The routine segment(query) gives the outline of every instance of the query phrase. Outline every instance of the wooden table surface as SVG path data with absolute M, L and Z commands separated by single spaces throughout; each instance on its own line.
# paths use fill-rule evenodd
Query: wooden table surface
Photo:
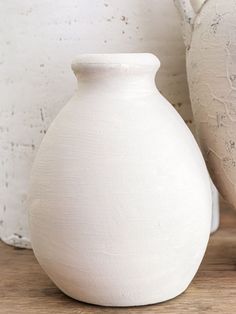
M 70 299 L 58 290 L 42 270 L 35 259 L 31 250 L 19 249 L 14 248 L 1 243 L 0 246 L 0 313 L 3 314 L 26 314 L 30 313 L 35 314 L 55 313 L 58 314 L 65 313 L 69 314 L 106 313 L 116 314 L 145 313 L 191 314 L 196 313 L 216 313 L 225 314 L 236 313 L 236 213 L 231 210 L 224 210 L 222 213 L 220 230 L 211 237 L 206 255 L 197 275 L 188 289 L 184 294 L 170 301 L 156 305 L 128 308 L 108 308 L 90 305 Z

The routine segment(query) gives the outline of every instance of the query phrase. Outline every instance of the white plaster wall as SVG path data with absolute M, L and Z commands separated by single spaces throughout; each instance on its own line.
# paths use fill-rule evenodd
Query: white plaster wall
M 73 93 L 76 88 L 76 81 L 70 69 L 71 60 L 79 53 L 94 52 L 153 52 L 158 56 L 162 64 L 157 81 L 160 90 L 181 114 L 190 126 L 192 119 L 185 72 L 185 54 L 178 17 L 172 0 L 66 0 L 26 0 L 20 1 L 16 0 L 6 1 L 1 0 L 0 5 L 0 39 L 0 193 L 0 237 L 7 243 L 24 247 L 30 247 L 27 217 L 26 203 L 30 169 L 39 144 L 51 121 Z

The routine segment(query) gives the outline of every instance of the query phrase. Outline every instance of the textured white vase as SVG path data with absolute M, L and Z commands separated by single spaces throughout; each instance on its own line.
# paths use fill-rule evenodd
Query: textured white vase
M 190 283 L 198 268 L 205 252 L 210 231 L 212 205 L 209 177 L 202 156 L 193 136 L 183 121 L 173 108 L 156 89 L 154 80 L 160 61 L 152 54 L 106 54 L 104 55 L 81 55 L 73 62 L 72 67 L 78 80 L 78 91 L 60 112 L 50 127 L 41 144 L 33 166 L 29 202 L 29 211 L 32 245 L 38 261 L 49 276 L 62 291 L 73 298 L 90 303 L 109 306 L 128 306 L 148 304 L 165 301 L 182 293 Z
M 17 1 L 0 1 L 0 28 L 2 36 L 0 36 L 0 92 L 1 96 L 0 119 L 0 238 L 7 243 L 23 247 L 30 247 L 30 241 L 26 209 L 26 202 L 29 180 L 29 175 L 32 163 L 39 145 L 48 127 L 58 112 L 73 93 L 76 87 L 68 67 L 72 59 L 77 53 L 95 52 L 151 52 L 158 55 L 162 64 L 157 80 L 160 91 L 172 104 L 181 115 L 189 127 L 193 130 L 193 122 L 188 91 L 185 69 L 185 53 L 184 46 L 181 40 L 181 33 L 177 13 L 171 0 L 108 0 L 104 2 L 99 0 L 88 1 L 84 0 L 33 0 Z
M 177 0 L 184 22 L 184 34 L 187 39 L 187 65 L 188 79 L 193 110 L 199 141 L 201 145 L 203 153 L 214 182 L 224 198 L 236 208 L 236 112 L 235 108 L 236 102 L 236 39 L 235 35 L 236 31 L 236 2 L 233 0 L 216 0 L 200 1 L 192 0 L 193 9 L 189 1 Z

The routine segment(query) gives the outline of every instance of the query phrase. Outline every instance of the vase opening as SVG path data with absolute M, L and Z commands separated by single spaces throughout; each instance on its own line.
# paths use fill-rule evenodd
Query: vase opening
M 127 66 L 136 67 L 154 68 L 157 72 L 160 66 L 160 62 L 158 58 L 154 55 L 150 53 L 112 53 L 110 54 L 81 54 L 76 57 L 72 63 L 72 69 L 75 73 L 80 70 L 85 68 L 94 67 L 92 66 L 99 67 L 106 67 L 110 65 L 113 67 Z

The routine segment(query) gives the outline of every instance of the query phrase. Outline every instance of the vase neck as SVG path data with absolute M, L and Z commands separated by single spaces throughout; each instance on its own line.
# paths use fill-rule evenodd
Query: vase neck
M 157 58 L 152 55 L 146 54 L 116 54 L 114 55 L 87 55 L 79 58 L 72 63 L 72 68 L 77 78 L 80 91 L 87 90 L 91 90 L 95 92 L 103 92 L 107 94 L 122 94 L 132 93 L 136 95 L 145 94 L 155 91 L 155 76 L 159 66 L 159 62 Z

